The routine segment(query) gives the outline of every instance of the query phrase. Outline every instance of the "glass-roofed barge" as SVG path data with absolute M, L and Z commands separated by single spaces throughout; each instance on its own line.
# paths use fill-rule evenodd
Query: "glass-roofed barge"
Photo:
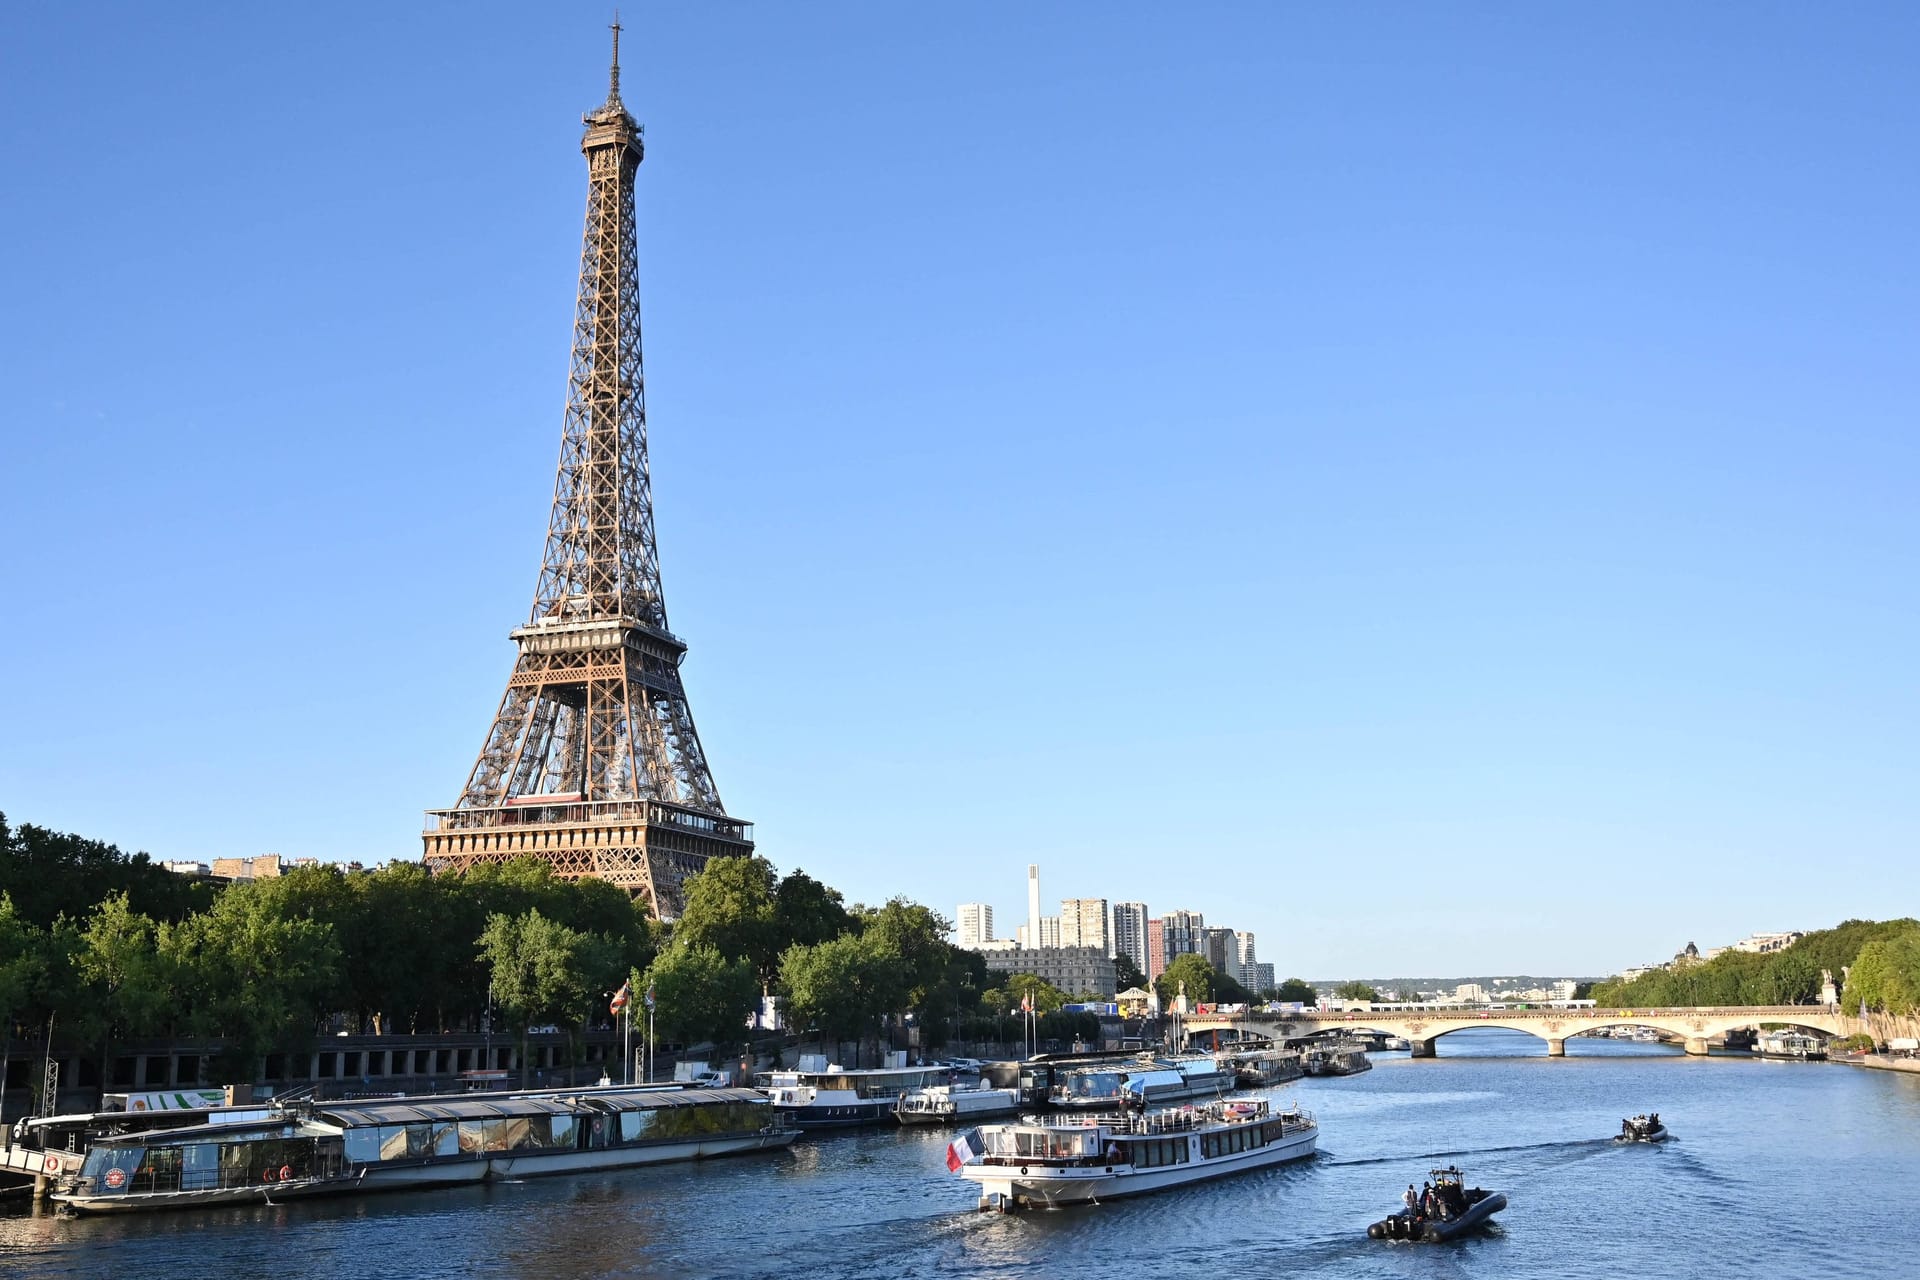
M 260 1122 L 186 1127 L 106 1137 L 88 1147 L 79 1169 L 54 1187 L 54 1201 L 76 1212 L 105 1212 L 281 1202 L 295 1197 L 429 1187 L 714 1157 L 788 1146 L 799 1132 L 776 1115 L 764 1095 L 749 1089 L 690 1089 L 656 1086 L 607 1086 L 582 1089 L 319 1103 L 274 1112 Z

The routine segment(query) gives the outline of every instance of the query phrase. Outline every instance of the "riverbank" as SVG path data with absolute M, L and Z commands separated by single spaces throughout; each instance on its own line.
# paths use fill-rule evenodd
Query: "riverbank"
M 1832 1061 L 1874 1069 L 1904 1072 L 1920 1074 L 1920 1058 L 1906 1057 L 1896 1057 L 1877 1055 L 1845 1055 L 1833 1058 Z

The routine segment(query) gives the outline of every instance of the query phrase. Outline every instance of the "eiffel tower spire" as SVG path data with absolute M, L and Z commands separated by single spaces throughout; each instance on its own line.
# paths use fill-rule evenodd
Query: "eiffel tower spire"
M 663 918 L 678 915 L 681 882 L 711 857 L 752 852 L 750 826 L 725 814 L 698 738 L 678 672 L 687 647 L 668 627 L 653 523 L 637 283 L 635 176 L 644 156 L 641 130 L 620 99 L 617 16 L 608 100 L 583 116 L 588 195 L 561 450 L 543 562 L 527 624 L 512 633 L 519 655 L 496 717 L 455 809 L 429 812 L 424 855 L 436 871 L 527 856 L 545 857 L 560 875 L 603 877 L 646 897 Z

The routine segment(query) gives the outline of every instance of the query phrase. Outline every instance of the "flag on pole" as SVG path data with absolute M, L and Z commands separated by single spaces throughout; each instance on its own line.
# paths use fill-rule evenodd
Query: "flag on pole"
M 947 1155 L 947 1166 L 950 1172 L 956 1172 L 965 1165 L 980 1157 L 982 1150 L 979 1137 L 980 1132 L 977 1127 L 961 1133 L 949 1147 Z
M 630 982 L 623 982 L 620 989 L 615 992 L 610 1002 L 611 1012 L 617 1015 L 625 1010 L 631 999 Z
M 1031 1012 L 1033 1008 L 1033 1002 L 1031 992 L 1022 996 L 1021 1007 L 1022 1012 Z
M 654 985 L 650 982 L 646 990 L 644 997 L 645 1006 L 650 1010 L 654 1008 L 656 1003 Z

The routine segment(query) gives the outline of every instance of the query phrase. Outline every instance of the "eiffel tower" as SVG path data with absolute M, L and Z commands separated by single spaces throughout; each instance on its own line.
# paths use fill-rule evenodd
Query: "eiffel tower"
M 529 856 L 548 861 L 559 876 L 604 878 L 646 899 L 660 918 L 678 916 L 683 881 L 713 857 L 752 853 L 751 826 L 725 813 L 697 735 L 678 671 L 687 647 L 668 627 L 658 563 L 648 465 L 636 260 L 635 178 L 644 153 L 641 129 L 620 99 L 617 20 L 608 99 L 583 117 L 589 183 L 565 422 L 544 559 L 527 624 L 512 632 L 519 656 L 485 743 L 455 808 L 428 812 L 424 860 L 436 873 Z

